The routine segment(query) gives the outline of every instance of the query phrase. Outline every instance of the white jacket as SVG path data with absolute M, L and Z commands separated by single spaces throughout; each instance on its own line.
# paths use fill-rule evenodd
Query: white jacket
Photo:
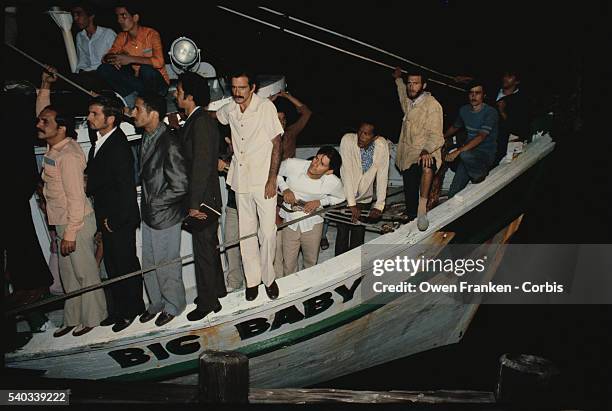
M 358 201 L 365 204 L 372 202 L 372 198 L 374 181 L 376 180 L 376 202 L 374 207 L 382 211 L 385 205 L 386 193 L 388 180 L 389 160 L 389 150 L 388 141 L 384 138 L 377 138 L 374 142 L 375 146 L 372 166 L 363 174 L 362 167 L 360 150 L 357 144 L 357 133 L 348 133 L 343 136 L 340 146 L 340 152 L 342 159 L 341 175 L 348 206 L 354 206 Z

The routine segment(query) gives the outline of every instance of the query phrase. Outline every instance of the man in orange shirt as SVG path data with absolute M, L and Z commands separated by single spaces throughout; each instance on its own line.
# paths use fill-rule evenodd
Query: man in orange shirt
M 168 90 L 169 78 L 164 66 L 163 50 L 159 33 L 154 29 L 140 25 L 140 14 L 134 7 L 121 4 L 115 7 L 115 13 L 122 32 L 118 34 L 110 50 L 102 59 L 102 64 L 98 67 L 97 71 L 106 82 L 125 99 L 129 106 L 132 107 L 137 94 L 153 93 L 165 96 Z

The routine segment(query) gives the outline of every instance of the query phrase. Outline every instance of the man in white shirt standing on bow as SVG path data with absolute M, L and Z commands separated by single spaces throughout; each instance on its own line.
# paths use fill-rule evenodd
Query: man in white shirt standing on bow
M 280 214 L 286 223 L 316 211 L 319 207 L 334 205 L 344 201 L 345 197 L 342 182 L 333 172 L 339 173 L 342 162 L 339 152 L 331 146 L 325 146 L 320 148 L 316 155 L 311 161 L 294 158 L 285 159 L 281 164 L 278 179 L 278 185 L 284 200 Z M 282 237 L 284 264 L 284 275 L 289 275 L 298 271 L 298 256 L 301 248 L 302 252 L 304 269 L 315 265 L 318 259 L 320 242 L 323 226 L 323 218 L 317 215 L 287 226 L 282 231 Z
M 263 280 L 268 298 L 273 299 L 278 298 L 279 290 L 275 280 L 275 273 L 273 265 L 276 248 L 276 227 L 275 223 L 277 184 L 277 176 L 281 160 L 281 137 L 283 130 L 274 105 L 269 99 L 262 98 L 255 94 L 256 89 L 255 76 L 245 71 L 240 71 L 231 76 L 233 101 L 220 108 L 215 114 L 220 123 L 230 125 L 232 137 L 233 155 L 227 177 L 230 187 L 235 191 L 239 216 L 239 232 L 241 237 L 257 232 L 257 237 L 251 237 L 241 241 L 240 246 L 247 286 L 245 296 L 249 302 L 257 298 L 259 285 Z

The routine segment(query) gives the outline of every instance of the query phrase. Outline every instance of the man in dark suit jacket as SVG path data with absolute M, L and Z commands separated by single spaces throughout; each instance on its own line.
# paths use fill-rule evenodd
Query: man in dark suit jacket
M 166 103 L 165 98 L 155 94 L 137 96 L 132 114 L 136 127 L 143 127 L 140 163 L 142 227 L 142 262 L 144 268 L 174 260 L 180 258 L 181 228 L 182 222 L 186 214 L 184 206 L 184 198 L 188 191 L 188 177 L 180 139 L 161 121 L 166 115 Z M 155 322 L 156 326 L 162 326 L 181 314 L 186 305 L 181 261 L 144 273 L 144 280 L 150 302 L 146 312 L 140 317 L 140 322 L 144 323 L 150 321 L 160 313 Z
M 186 201 L 190 217 L 202 220 L 214 217 L 214 223 L 205 225 L 201 230 L 194 229 L 192 233 L 196 280 L 198 295 L 196 309 L 187 314 L 189 321 L 199 321 L 213 311 L 217 312 L 222 308 L 219 299 L 227 295 L 219 251 L 217 234 L 218 222 L 216 213 L 205 207 L 207 206 L 221 213 L 222 203 L 217 169 L 220 137 L 216 122 L 203 110 L 210 100 L 210 93 L 207 80 L 195 73 L 188 72 L 180 75 L 177 87 L 177 102 L 179 107 L 185 110 L 188 117 L 181 130 L 182 140 L 186 159 L 190 185 Z
M 140 264 L 136 254 L 136 229 L 140 222 L 134 178 L 133 156 L 125 134 L 119 127 L 122 113 L 122 105 L 115 99 L 103 96 L 92 99 L 89 108 L 88 121 L 90 128 L 97 132 L 97 140 L 90 150 L 87 168 L 87 193 L 93 200 L 98 230 L 102 232 L 105 267 L 111 279 L 140 269 Z M 113 325 L 113 331 L 118 332 L 129 326 L 137 315 L 144 311 L 142 276 L 136 276 L 110 286 L 113 303 L 113 311 L 100 325 Z

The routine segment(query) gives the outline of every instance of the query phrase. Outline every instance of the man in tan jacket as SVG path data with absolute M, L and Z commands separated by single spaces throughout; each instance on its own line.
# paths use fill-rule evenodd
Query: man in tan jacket
M 95 257 L 94 237 L 96 232 L 96 222 L 92 206 L 85 193 L 84 182 L 85 156 L 80 146 L 74 139 L 76 135 L 71 117 L 67 116 L 56 107 L 50 105 L 50 90 L 52 83 L 56 81 L 55 69 L 49 67 L 49 73 L 43 72 L 42 83 L 36 102 L 38 138 L 46 142 L 49 147 L 43 158 L 42 178 L 45 184 L 43 190 L 49 224 L 55 225 L 58 237 L 60 254 L 59 261 L 60 275 L 65 292 L 69 293 L 90 286 L 100 284 L 99 269 Z M 66 300 L 64 307 L 63 326 L 54 332 L 54 337 L 62 337 L 74 329 L 72 336 L 80 336 L 89 332 L 107 316 L 106 296 L 101 288 Z
M 407 78 L 407 85 L 403 82 L 401 68 L 396 68 L 393 74 L 397 87 L 400 102 L 404 115 L 400 137 L 398 142 L 396 164 L 402 174 L 403 178 L 406 207 L 406 214 L 412 219 L 417 218 L 417 225 L 420 231 L 425 231 L 429 225 L 426 206 L 433 177 L 438 167 L 442 164 L 441 149 L 444 143 L 443 130 L 443 113 L 441 105 L 430 93 L 425 91 L 426 85 L 426 79 L 422 73 L 409 72 Z
M 348 206 L 352 214 L 352 222 L 356 223 L 360 216 L 361 209 L 369 207 L 375 196 L 376 201 L 370 210 L 368 218 L 374 220 L 380 218 L 385 206 L 389 164 L 389 147 L 386 139 L 377 135 L 375 127 L 372 121 L 367 120 L 361 122 L 357 133 L 348 133 L 343 136 L 340 146 L 340 152 L 342 160 L 341 177 Z M 339 255 L 363 244 L 365 235 L 365 226 L 338 223 L 338 230 L 335 249 L 335 255 Z M 376 184 L 376 195 L 374 196 L 374 184 Z

